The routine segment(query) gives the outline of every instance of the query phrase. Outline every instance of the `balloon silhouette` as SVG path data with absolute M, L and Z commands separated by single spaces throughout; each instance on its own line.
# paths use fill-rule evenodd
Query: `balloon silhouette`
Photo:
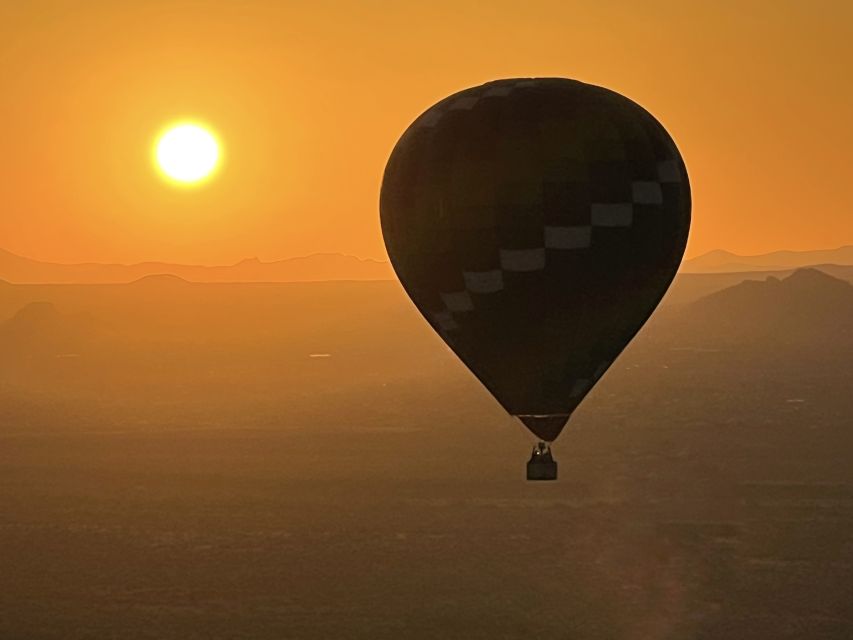
M 674 277 L 683 254 L 689 230 L 691 202 L 687 171 L 675 144 L 657 120 L 637 104 L 611 90 L 567 79 L 502 79 L 456 93 L 433 106 L 414 121 L 395 146 L 385 170 L 380 203 L 382 230 L 392 265 L 409 296 L 433 328 L 511 415 L 517 416 L 541 441 L 554 441 L 577 406 L 653 312 Z

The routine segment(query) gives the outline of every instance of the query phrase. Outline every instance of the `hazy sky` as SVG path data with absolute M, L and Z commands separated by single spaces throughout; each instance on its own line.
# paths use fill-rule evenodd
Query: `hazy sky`
M 271 259 L 335 250 L 367 257 L 384 257 L 377 207 L 382 168 L 395 140 L 418 114 L 448 93 L 501 76 L 565 76 L 607 86 L 631 97 L 657 116 L 675 138 L 687 162 L 694 190 L 694 223 L 688 255 L 720 247 L 749 254 L 781 248 L 805 249 L 853 243 L 853 84 L 853 3 L 848 0 L 628 1 L 490 1 L 436 0 L 427 3 L 383 0 L 286 2 L 210 0 L 27 2 L 0 2 L 0 174 L 0 247 L 28 256 L 57 261 L 137 261 L 150 259 L 210 263 L 232 262 L 250 256 Z M 186 115 L 209 121 L 225 144 L 226 164 L 216 178 L 199 190 L 179 190 L 165 183 L 151 167 L 150 145 L 163 124 Z

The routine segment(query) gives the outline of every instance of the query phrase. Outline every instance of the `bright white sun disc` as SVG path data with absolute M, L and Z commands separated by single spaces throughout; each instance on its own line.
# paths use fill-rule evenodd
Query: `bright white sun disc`
M 220 157 L 219 144 L 215 136 L 205 127 L 191 123 L 181 123 L 168 128 L 157 141 L 155 151 L 156 164 L 167 177 L 180 183 L 189 184 L 197 183 L 209 177 L 216 170 Z

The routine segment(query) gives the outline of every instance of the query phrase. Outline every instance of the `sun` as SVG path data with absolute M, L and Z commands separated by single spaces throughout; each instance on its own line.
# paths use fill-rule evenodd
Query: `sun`
M 194 186 L 204 183 L 215 174 L 221 162 L 221 146 L 216 136 L 209 127 L 196 122 L 184 121 L 167 126 L 158 136 L 154 145 L 154 161 L 157 168 L 166 179 L 175 184 L 186 186 Z

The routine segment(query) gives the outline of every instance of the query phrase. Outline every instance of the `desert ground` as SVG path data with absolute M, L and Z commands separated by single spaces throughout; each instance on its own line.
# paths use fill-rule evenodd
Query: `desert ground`
M 557 483 L 527 483 L 522 477 L 533 438 L 496 403 L 421 319 L 396 283 L 194 284 L 172 277 L 150 277 L 129 285 L 0 285 L 0 638 L 31 639 L 570 638 L 574 640 L 850 639 L 853 635 L 853 404 L 849 384 L 853 367 L 853 286 L 815 271 L 772 280 L 730 281 L 688 290 L 683 282 L 586 399 L 555 446 L 561 476 Z

